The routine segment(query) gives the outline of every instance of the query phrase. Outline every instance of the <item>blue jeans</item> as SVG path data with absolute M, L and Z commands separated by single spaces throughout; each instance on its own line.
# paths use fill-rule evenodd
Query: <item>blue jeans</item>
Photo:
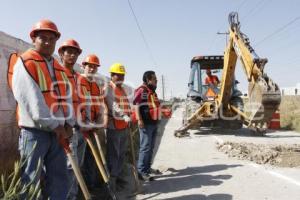
M 27 159 L 22 169 L 21 179 L 23 183 L 27 184 L 32 181 L 35 184 L 40 180 L 43 167 L 45 171 L 45 184 L 42 188 L 43 198 L 48 198 L 51 200 L 65 200 L 67 196 L 68 179 L 67 174 L 66 157 L 63 149 L 60 145 L 56 137 L 55 133 L 43 131 L 38 129 L 30 128 L 22 128 L 19 140 L 19 148 L 20 154 L 22 159 Z M 39 159 L 42 163 L 38 169 L 38 165 Z M 34 144 L 36 144 L 35 148 L 33 150 Z M 28 199 L 25 196 L 24 199 Z
M 127 150 L 128 140 L 129 129 L 119 130 L 112 129 L 108 129 L 107 132 L 107 158 L 108 168 L 110 172 L 111 177 L 120 177 L 123 168 L 125 163 L 125 159 Z
M 139 128 L 140 138 L 139 158 L 138 161 L 138 172 L 143 175 L 151 173 L 150 172 L 150 170 L 152 162 L 153 151 L 155 143 L 155 137 L 156 139 L 158 125 L 156 124 L 146 124 L 145 123 L 144 128 Z

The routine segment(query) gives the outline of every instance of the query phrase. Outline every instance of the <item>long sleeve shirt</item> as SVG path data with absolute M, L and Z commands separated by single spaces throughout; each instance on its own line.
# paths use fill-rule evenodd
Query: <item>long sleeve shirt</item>
M 61 107 L 52 115 L 48 106 L 45 101 L 44 97 L 38 85 L 32 78 L 26 70 L 24 65 L 21 59 L 19 58 L 15 65 L 12 80 L 12 88 L 14 96 L 18 104 L 19 111 L 18 112 L 19 122 L 19 126 L 29 127 L 34 128 L 51 131 L 60 125 L 64 125 L 66 121 L 69 125 L 74 127 L 75 121 L 74 114 L 73 110 L 68 110 L 67 116 L 70 116 L 66 119 L 63 112 Z M 49 61 L 48 62 L 45 58 L 50 74 L 54 75 L 54 70 L 52 66 L 53 60 Z M 67 103 L 72 106 L 72 99 L 67 97 Z

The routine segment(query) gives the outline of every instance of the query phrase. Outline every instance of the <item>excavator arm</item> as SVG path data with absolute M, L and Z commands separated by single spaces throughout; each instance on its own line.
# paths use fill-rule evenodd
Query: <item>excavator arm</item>
M 220 92 L 215 100 L 203 102 L 200 106 L 192 115 L 188 117 L 183 126 L 175 131 L 175 136 L 179 137 L 187 132 L 187 130 L 195 126 L 200 126 L 208 117 L 210 120 L 217 119 L 225 119 L 224 117 L 238 116 L 242 120 L 244 124 L 258 132 L 264 131 L 264 125 L 271 119 L 272 115 L 278 108 L 281 101 L 281 94 L 278 85 L 271 80 L 264 71 L 264 67 L 267 62 L 267 59 L 260 58 L 255 52 L 251 45 L 248 37 L 240 31 L 240 24 L 236 11 L 229 14 L 229 22 L 230 26 L 229 35 L 229 41 L 224 53 L 223 72 L 221 81 Z M 237 59 L 240 59 L 248 81 L 248 93 L 249 99 L 247 104 L 248 106 L 242 110 L 241 110 L 234 105 L 232 90 L 234 82 L 234 77 Z
M 277 110 L 281 100 L 281 94 L 278 85 L 271 80 L 264 71 L 264 67 L 267 62 L 267 59 L 261 58 L 257 55 L 251 45 L 248 37 L 240 31 L 240 23 L 238 19 L 238 15 L 235 11 L 229 14 L 229 22 L 230 26 L 229 35 L 229 41 L 224 54 L 224 66 L 220 93 L 217 99 L 218 106 L 225 110 L 229 109 L 241 115 L 248 126 L 261 126 L 270 120 L 273 113 Z M 247 110 L 248 114 L 243 113 L 230 105 L 231 92 L 236 64 L 238 57 L 246 74 L 249 85 L 248 89 L 249 101 Z

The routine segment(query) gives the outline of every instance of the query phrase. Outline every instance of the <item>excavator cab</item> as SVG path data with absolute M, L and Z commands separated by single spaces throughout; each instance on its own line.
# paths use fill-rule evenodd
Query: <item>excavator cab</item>
M 203 100 L 206 101 L 214 101 L 217 96 L 220 92 L 221 81 L 223 70 L 223 56 L 218 55 L 216 56 L 197 56 L 192 59 L 191 64 L 191 70 L 190 77 L 188 85 L 189 88 L 187 96 L 196 101 L 199 102 Z M 208 72 L 211 74 L 208 78 Z M 214 81 L 209 81 L 212 80 Z
M 201 111 L 205 120 L 200 124 L 207 127 L 224 127 L 224 119 L 219 119 L 215 118 L 218 114 L 217 108 L 215 103 L 220 95 L 221 88 L 222 84 L 222 78 L 224 71 L 224 56 L 218 55 L 214 56 L 197 56 L 192 59 L 191 64 L 191 69 L 189 81 L 188 86 L 189 88 L 187 96 L 188 97 L 185 104 L 187 106 L 183 112 L 184 120 L 183 124 L 199 109 L 203 108 L 207 108 L 206 111 Z M 239 81 L 236 81 L 233 74 L 232 81 L 233 81 L 231 89 L 229 89 L 229 95 L 231 96 L 230 103 L 235 106 L 240 110 L 244 109 L 243 101 L 241 97 L 242 93 L 238 89 L 236 83 Z M 229 128 L 240 128 L 242 125 L 242 121 L 238 120 L 231 120 L 229 124 L 226 120 L 225 125 L 232 124 Z M 213 115 L 207 114 L 209 113 Z
M 192 59 L 191 64 L 191 71 L 188 86 L 189 88 L 187 96 L 191 98 L 196 101 L 211 101 L 215 100 L 219 93 L 220 93 L 221 81 L 223 70 L 223 56 L 219 55 L 220 56 L 197 56 Z M 233 78 L 234 83 L 232 84 L 233 86 L 231 93 L 231 95 L 235 97 L 242 96 L 242 93 L 238 89 L 236 84 L 238 81 Z M 209 79 L 208 72 L 211 74 Z

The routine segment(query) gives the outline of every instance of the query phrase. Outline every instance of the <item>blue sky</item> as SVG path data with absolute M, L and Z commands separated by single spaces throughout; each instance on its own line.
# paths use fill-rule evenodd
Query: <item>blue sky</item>
M 115 62 L 122 62 L 126 67 L 128 73 L 125 79 L 137 87 L 141 82 L 143 72 L 150 69 L 156 71 L 159 76 L 164 75 L 166 80 L 166 95 L 186 95 L 190 67 L 189 66 L 191 58 L 197 55 L 210 55 L 223 54 L 225 47 L 225 36 L 215 34 L 219 31 L 228 31 L 228 14 L 232 11 L 238 11 L 242 25 L 241 30 L 249 36 L 250 40 L 259 56 L 268 58 L 269 62 L 265 69 L 269 76 L 282 87 L 295 86 L 299 82 L 300 72 L 299 68 L 300 62 L 300 19 L 288 26 L 282 31 L 272 36 L 260 43 L 260 41 L 300 15 L 300 0 L 254 0 L 250 1 L 244 0 L 130 0 L 131 3 L 150 48 L 150 52 L 146 46 L 136 25 L 127 0 L 47 0 L 43 1 L 33 0 L 24 1 L 20 0 L 7 0 L 1 2 L 0 22 L 0 30 L 30 43 L 29 32 L 33 24 L 43 17 L 53 20 L 57 25 L 62 35 L 58 45 L 68 38 L 75 38 L 84 50 L 79 60 L 80 62 L 84 56 L 90 53 L 96 53 L 100 57 L 102 65 L 99 71 L 101 74 L 108 75 L 109 66 Z M 240 88 L 245 91 L 247 87 L 243 72 L 240 67 L 237 71 L 237 77 L 241 83 Z

